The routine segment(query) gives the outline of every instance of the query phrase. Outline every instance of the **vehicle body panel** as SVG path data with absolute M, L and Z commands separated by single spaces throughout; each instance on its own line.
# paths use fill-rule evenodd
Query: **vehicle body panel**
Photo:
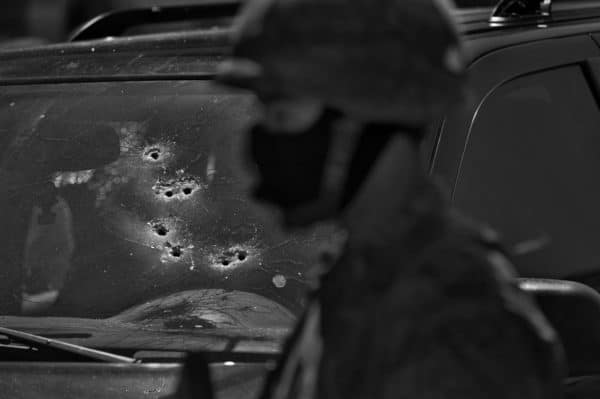
M 165 399 L 176 393 L 183 369 L 182 364 L 142 364 L 132 365 L 100 364 L 38 363 L 20 364 L 0 362 L 0 391 L 4 397 L 14 399 L 79 399 L 83 398 L 98 399 L 114 398 L 127 399 L 147 398 Z M 255 363 L 239 363 L 227 362 L 214 364 L 209 368 L 213 383 L 215 399 L 233 399 L 254 397 L 258 394 L 268 369 L 265 364 Z
M 510 46 L 492 51 L 477 41 L 471 43 L 475 53 L 485 53 L 476 58 L 469 68 L 471 89 L 469 101 L 464 105 L 450 113 L 445 120 L 444 127 L 439 137 L 438 145 L 432 167 L 435 174 L 442 177 L 448 186 L 454 190 L 459 176 L 460 166 L 464 151 L 468 143 L 469 133 L 478 109 L 487 97 L 494 89 L 516 77 L 537 71 L 558 66 L 583 62 L 590 58 L 600 55 L 600 49 L 587 33 L 585 34 L 531 41 L 524 44 Z M 600 29 L 600 25 L 594 25 L 594 29 Z

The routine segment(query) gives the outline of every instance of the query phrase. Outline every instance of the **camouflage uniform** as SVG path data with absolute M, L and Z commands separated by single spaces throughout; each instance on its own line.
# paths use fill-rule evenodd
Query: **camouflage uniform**
M 439 188 L 418 168 L 419 161 L 409 162 L 404 158 L 417 155 L 418 140 L 426 124 L 463 99 L 466 78 L 461 43 L 442 0 L 256 0 L 247 7 L 239 22 L 233 62 L 223 68 L 221 80 L 254 90 L 263 100 L 280 96 L 313 98 L 366 125 L 348 163 L 341 162 L 347 173 L 340 179 L 337 217 L 345 221 L 349 234 L 343 252 L 323 279 L 297 329 L 288 342 L 280 365 L 266 383 L 264 399 L 402 398 L 548 398 L 561 396 L 561 353 L 555 334 L 530 299 L 518 289 L 510 262 L 491 232 L 467 221 L 448 207 Z M 257 159 L 263 178 L 274 179 L 272 170 L 278 165 Z M 364 150 L 374 140 L 384 143 L 360 165 Z M 294 212 L 286 202 L 265 194 L 261 196 L 281 205 L 288 214 Z M 325 141 L 336 158 L 336 137 Z M 330 161 L 325 155 L 320 171 L 326 175 Z M 312 149 L 295 145 L 294 152 L 301 154 Z M 404 171 L 397 164 L 412 165 L 413 171 Z M 306 179 L 324 179 L 313 172 Z M 260 157 L 270 157 L 267 150 Z

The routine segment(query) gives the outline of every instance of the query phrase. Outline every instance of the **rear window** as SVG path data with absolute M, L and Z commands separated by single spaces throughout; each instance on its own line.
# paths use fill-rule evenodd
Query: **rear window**
M 561 277 L 600 269 L 600 184 L 600 114 L 595 100 L 580 67 L 571 66 L 522 77 L 507 83 L 495 90 L 482 105 L 474 121 L 455 195 L 455 201 L 459 208 L 500 230 L 508 243 L 519 254 L 516 261 L 523 275 Z

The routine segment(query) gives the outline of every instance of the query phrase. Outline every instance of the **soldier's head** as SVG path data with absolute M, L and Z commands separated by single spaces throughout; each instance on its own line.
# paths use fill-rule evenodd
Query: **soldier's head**
M 361 184 L 348 172 L 358 170 L 363 180 L 369 166 L 351 167 L 350 161 L 373 162 L 387 139 L 361 140 L 362 147 L 372 149 L 371 153 L 352 153 L 345 157 L 343 152 L 353 151 L 351 134 L 335 134 L 336 127 L 378 136 L 390 135 L 392 131 L 409 133 L 418 139 L 429 123 L 462 98 L 465 75 L 461 43 L 443 0 L 251 0 L 243 11 L 236 26 L 232 60 L 222 65 L 219 75 L 220 81 L 254 91 L 263 106 L 262 120 L 251 135 L 253 154 L 263 175 L 258 195 L 285 208 L 292 208 L 323 195 L 323 186 L 334 181 L 328 191 L 340 191 L 339 186 L 356 188 Z M 301 179 L 311 183 L 303 186 Z
M 310 125 L 326 106 L 358 121 L 391 123 L 412 127 L 418 127 L 426 124 L 463 96 L 464 64 L 460 41 L 443 0 L 251 0 L 240 16 L 236 31 L 232 61 L 224 65 L 221 72 L 221 80 L 254 90 L 265 105 L 265 121 L 292 129 Z

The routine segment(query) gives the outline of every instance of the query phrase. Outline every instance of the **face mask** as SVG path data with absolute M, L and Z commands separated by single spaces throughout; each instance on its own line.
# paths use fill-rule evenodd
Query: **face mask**
M 339 112 L 326 108 L 316 122 L 303 132 L 291 135 L 275 131 L 260 123 L 254 126 L 250 131 L 249 154 L 257 169 L 258 179 L 254 194 L 257 199 L 279 206 L 285 211 L 291 210 L 317 200 L 321 194 L 322 180 L 330 148 L 333 128 L 335 124 L 342 116 Z

